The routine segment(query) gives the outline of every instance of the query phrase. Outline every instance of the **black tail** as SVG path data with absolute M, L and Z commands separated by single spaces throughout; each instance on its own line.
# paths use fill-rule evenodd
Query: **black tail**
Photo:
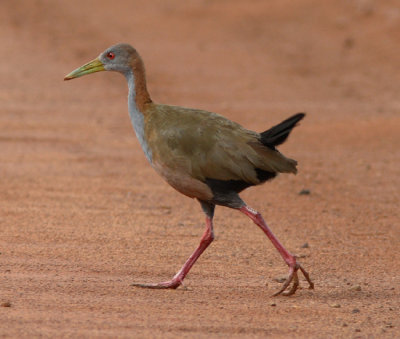
M 287 138 L 292 130 L 300 120 L 304 118 L 305 113 L 298 113 L 287 119 L 275 126 L 265 131 L 260 134 L 261 138 L 260 141 L 266 146 L 271 148 L 275 148 L 275 146 L 282 144 Z

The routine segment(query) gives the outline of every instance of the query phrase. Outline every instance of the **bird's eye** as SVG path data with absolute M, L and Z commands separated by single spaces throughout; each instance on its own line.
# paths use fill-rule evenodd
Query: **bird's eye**
M 111 60 L 115 58 L 115 54 L 112 52 L 108 52 L 106 56 L 107 56 L 107 58 Z

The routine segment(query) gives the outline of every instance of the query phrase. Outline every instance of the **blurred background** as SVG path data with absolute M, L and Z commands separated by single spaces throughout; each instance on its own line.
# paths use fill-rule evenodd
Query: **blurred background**
M 19 336 L 27 331 L 52 335 L 93 335 L 91 327 L 111 335 L 136 333 L 175 336 L 184 333 L 221 336 L 237 334 L 290 336 L 351 335 L 358 329 L 378 337 L 399 323 L 393 315 L 399 306 L 399 270 L 400 114 L 400 5 L 398 0 L 273 1 L 209 0 L 94 1 L 0 0 L 0 238 L 3 296 L 13 306 L 6 316 L 9 326 L 0 328 L 0 334 Z M 119 74 L 101 73 L 64 83 L 63 76 L 90 60 L 111 45 L 121 42 L 132 44 L 144 58 L 150 94 L 155 102 L 205 109 L 224 115 L 250 129 L 262 131 L 299 111 L 308 115 L 280 150 L 299 161 L 299 175 L 284 176 L 260 188 L 244 192 L 244 200 L 261 211 L 288 248 L 303 255 L 303 262 L 316 282 L 316 293 L 299 291 L 303 298 L 279 301 L 278 313 L 263 303 L 277 286 L 273 279 L 286 272 L 274 250 L 254 227 L 224 208 L 217 211 L 217 240 L 187 279 L 197 294 L 151 294 L 129 290 L 130 280 L 167 280 L 199 242 L 203 217 L 198 204 L 172 191 L 150 168 L 135 137 L 128 117 L 126 81 Z M 177 309 L 188 327 L 174 324 Z M 103 321 L 111 321 L 117 333 L 106 326 Z M 69 327 L 55 320 L 67 318 Z M 209 311 L 216 312 L 212 322 L 208 317 Z M 352 310 L 362 310 L 356 319 Z

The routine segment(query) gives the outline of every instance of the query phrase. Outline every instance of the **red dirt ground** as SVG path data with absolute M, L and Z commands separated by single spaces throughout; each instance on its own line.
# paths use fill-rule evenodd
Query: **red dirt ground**
M 27 1 L 0 0 L 0 40 L 2 48 L 0 68 L 0 337 L 108 337 L 217 338 L 294 337 L 391 338 L 400 336 L 400 232 L 399 221 L 400 175 L 400 6 L 398 1 L 281 1 L 162 1 L 57 1 L 45 0 Z M 259 210 L 287 248 L 298 255 L 316 283 L 314 292 L 304 288 L 291 297 L 270 297 L 281 285 L 276 280 L 287 274 L 287 267 L 261 231 L 241 214 L 219 207 L 216 211 L 215 225 L 216 239 L 187 276 L 185 290 L 146 290 L 130 287 L 131 282 L 157 282 L 171 278 L 198 244 L 203 228 L 203 216 L 198 203 L 178 194 L 153 173 L 136 140 L 127 114 L 126 83 L 119 74 L 98 74 L 64 83 L 63 76 L 98 55 L 103 49 L 119 41 L 134 44 L 145 60 L 150 91 L 155 101 L 215 111 L 259 132 L 301 110 L 309 114 L 280 150 L 299 161 L 299 175 L 284 175 L 261 187 L 250 189 L 242 195 L 249 205 Z M 298 195 L 302 189 L 310 189 L 311 195 Z

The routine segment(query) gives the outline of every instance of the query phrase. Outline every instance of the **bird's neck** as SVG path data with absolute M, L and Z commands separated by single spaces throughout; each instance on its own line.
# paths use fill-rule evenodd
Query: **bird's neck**
M 152 153 L 150 148 L 146 140 L 145 135 L 145 120 L 144 122 L 145 105 L 152 102 L 146 88 L 145 78 L 142 79 L 134 74 L 132 70 L 124 74 L 127 80 L 129 92 L 128 97 L 128 106 L 130 118 L 134 128 L 136 135 L 147 158 L 152 163 Z

